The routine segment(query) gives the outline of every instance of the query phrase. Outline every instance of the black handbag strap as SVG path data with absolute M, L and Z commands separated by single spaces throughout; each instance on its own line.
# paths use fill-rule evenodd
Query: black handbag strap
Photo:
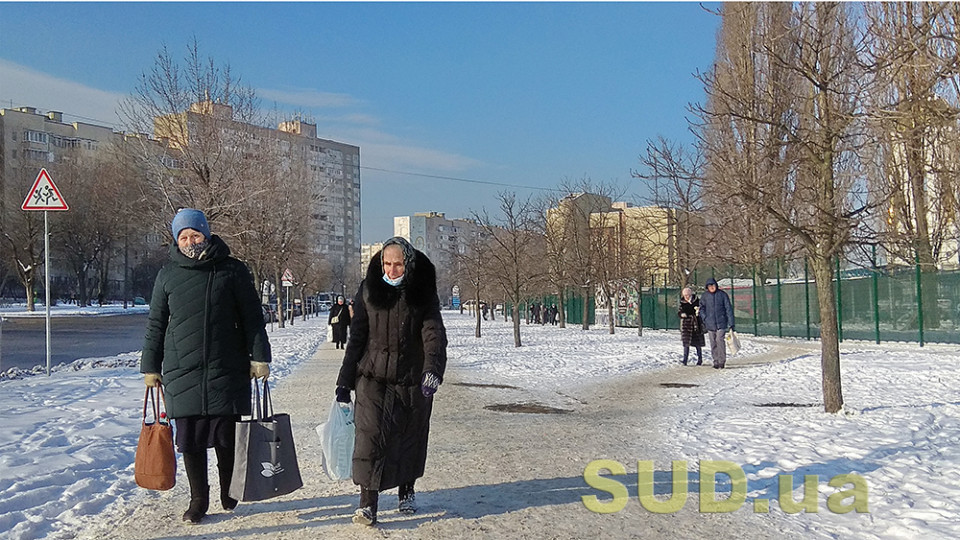
M 254 379 L 253 385 L 254 389 L 253 396 L 253 411 L 251 417 L 255 420 L 265 420 L 273 417 L 274 413 L 269 388 L 268 379 L 264 376 L 263 381 L 262 392 L 259 383 L 259 379 Z

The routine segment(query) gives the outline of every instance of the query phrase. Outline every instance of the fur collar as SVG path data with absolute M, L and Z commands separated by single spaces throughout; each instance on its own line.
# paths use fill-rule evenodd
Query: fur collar
M 373 307 L 379 309 L 384 309 L 392 307 L 402 294 L 406 297 L 406 302 L 412 306 L 420 306 L 429 305 L 437 295 L 436 271 L 434 266 L 424 253 L 415 249 L 415 262 L 413 269 L 406 273 L 401 286 L 393 287 L 383 281 L 382 258 L 382 251 L 373 256 L 368 267 L 364 284 L 364 300 Z

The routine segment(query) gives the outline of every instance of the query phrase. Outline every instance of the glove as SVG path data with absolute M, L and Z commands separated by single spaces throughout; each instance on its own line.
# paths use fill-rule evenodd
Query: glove
M 436 373 L 430 372 L 426 372 L 423 376 L 421 385 L 421 389 L 424 397 L 431 397 L 437 390 L 440 384 L 440 378 Z
M 162 385 L 161 375 L 157 373 L 145 373 L 144 376 L 145 387 L 156 387 Z
M 269 376 L 270 371 L 268 363 L 262 362 L 251 362 L 250 367 L 250 379 L 259 378 L 264 378 Z
M 336 401 L 342 403 L 350 403 L 351 400 L 350 395 L 350 389 L 345 386 L 338 386 L 336 389 Z

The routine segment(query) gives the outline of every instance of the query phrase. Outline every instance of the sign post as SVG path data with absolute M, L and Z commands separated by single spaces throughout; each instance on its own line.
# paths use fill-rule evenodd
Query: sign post
M 49 242 L 48 211 L 68 211 L 68 206 L 46 170 L 42 167 L 33 185 L 21 207 L 22 211 L 44 211 L 44 250 L 45 260 L 44 264 L 45 284 L 46 328 L 46 356 L 47 376 L 51 375 L 51 316 Z
M 286 302 L 289 307 L 289 316 L 290 324 L 293 325 L 294 318 L 294 308 L 290 301 L 290 288 L 292 288 L 294 279 L 293 275 L 290 269 L 286 268 L 283 273 L 281 281 L 286 293 Z

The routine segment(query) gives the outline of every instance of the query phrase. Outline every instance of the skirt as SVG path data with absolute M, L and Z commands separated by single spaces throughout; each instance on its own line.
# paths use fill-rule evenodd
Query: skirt
M 240 419 L 240 415 L 230 415 L 228 416 L 193 416 L 174 419 L 176 429 L 175 434 L 176 444 L 180 453 L 194 453 L 213 447 L 232 449 L 235 445 L 235 430 L 236 424 Z

